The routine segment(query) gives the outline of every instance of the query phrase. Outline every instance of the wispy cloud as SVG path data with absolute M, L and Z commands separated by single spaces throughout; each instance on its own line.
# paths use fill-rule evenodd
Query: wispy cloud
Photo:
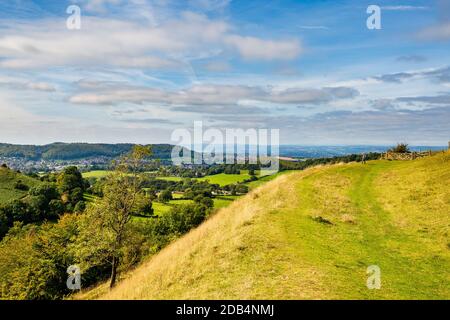
M 37 82 L 29 81 L 22 79 L 7 77 L 0 77 L 0 86 L 6 87 L 15 90 L 32 90 L 39 91 L 52 92 L 56 91 L 56 90 L 55 86 L 49 83 L 45 82 Z
M 441 68 L 437 68 L 429 70 L 403 72 L 386 74 L 378 76 L 372 77 L 375 79 L 384 82 L 389 82 L 400 83 L 405 80 L 409 79 L 418 78 L 416 79 L 423 78 L 427 78 L 435 80 L 444 83 L 450 82 L 450 67 L 443 67 Z
M 444 23 L 433 26 L 426 28 L 418 33 L 418 37 L 423 40 L 446 40 L 450 39 L 450 22 L 446 23 Z
M 103 89 L 76 94 L 69 99 L 70 103 L 83 104 L 99 104 L 108 105 L 122 103 L 126 102 L 138 104 L 149 103 L 156 103 L 175 106 L 179 105 L 186 106 L 236 105 L 242 101 L 249 100 L 259 101 L 272 103 L 291 104 L 318 104 L 337 99 L 348 99 L 356 96 L 360 93 L 356 89 L 345 87 L 326 87 L 318 89 L 304 88 L 292 88 L 280 90 L 273 88 L 268 88 L 255 86 L 233 85 L 197 85 L 177 91 L 171 91 L 158 88 L 153 88 L 126 86 L 108 86 Z
M 381 8 L 382 10 L 393 11 L 408 11 L 423 10 L 427 10 L 430 8 L 426 6 L 421 6 L 403 5 L 390 5 L 388 6 L 382 6 Z
M 325 26 L 321 25 L 303 25 L 299 26 L 300 29 L 315 30 L 328 30 L 329 28 Z
M 409 62 L 418 63 L 427 61 L 427 59 L 425 56 L 421 55 L 402 55 L 404 56 L 400 56 L 395 60 L 403 62 Z

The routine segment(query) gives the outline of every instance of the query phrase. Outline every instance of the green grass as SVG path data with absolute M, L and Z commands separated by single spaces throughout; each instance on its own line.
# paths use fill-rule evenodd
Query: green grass
M 449 193 L 445 188 L 443 177 L 450 178 L 450 165 L 448 161 L 433 168 L 443 175 L 421 175 L 421 171 L 429 171 L 424 165 L 424 161 L 410 162 L 398 162 L 376 161 L 364 166 L 355 164 L 327 169 L 321 173 L 309 176 L 298 184 L 297 189 L 301 197 L 301 209 L 286 216 L 283 222 L 287 237 L 293 244 L 302 249 L 301 256 L 318 268 L 323 283 L 333 283 L 327 297 L 344 299 L 407 299 L 450 298 L 448 269 L 450 265 L 449 252 L 444 234 L 450 220 L 441 213 L 449 210 L 449 201 L 440 203 L 441 207 L 434 210 L 420 210 L 422 204 L 436 201 Z M 381 267 L 382 281 L 382 290 L 368 290 L 364 284 L 367 278 L 366 269 L 370 264 Z M 321 224 L 309 218 L 319 216 L 331 222 L 332 226 Z M 420 188 L 424 195 L 414 199 L 414 195 Z M 295 233 L 309 235 L 304 238 L 297 237 Z M 433 185 L 433 190 L 425 185 Z M 426 230 L 424 235 L 420 230 Z
M 98 197 L 94 195 L 86 193 L 85 192 L 83 196 L 85 201 L 87 202 L 91 202 L 95 201 Z
M 162 215 L 168 212 L 169 212 L 172 207 L 172 206 L 158 202 L 156 202 L 156 201 L 152 203 L 152 205 L 154 212 L 155 215 L 158 216 Z
M 281 175 L 288 173 L 290 172 L 288 171 L 281 171 L 275 174 L 259 177 L 259 179 L 257 180 L 246 183 L 246 184 L 249 188 L 251 190 L 256 188 L 259 187 L 265 183 L 273 180 Z
M 169 200 L 169 204 L 174 205 L 179 205 L 192 204 L 193 202 L 193 200 L 187 199 L 174 199 L 170 201 Z
M 214 209 L 218 209 L 225 208 L 232 204 L 232 202 L 239 198 L 239 196 L 221 196 L 213 199 L 214 203 Z
M 181 181 L 185 178 L 179 177 L 167 176 L 163 177 L 157 176 L 159 177 L 155 177 L 160 180 L 172 181 L 179 182 L 177 181 Z
M 24 197 L 27 193 L 27 191 L 18 190 L 14 188 L 15 183 L 20 179 L 23 183 L 29 187 L 32 187 L 40 183 L 40 181 L 24 175 L 5 168 L 0 168 L 0 204 Z
M 181 199 L 185 196 L 181 193 L 173 193 L 172 195 L 173 199 Z
M 84 172 L 82 174 L 83 178 L 89 179 L 90 178 L 97 178 L 97 179 L 106 177 L 106 176 L 112 172 L 113 171 L 107 170 L 92 170 L 94 171 Z
M 224 174 L 224 173 L 213 175 L 208 176 L 196 179 L 199 181 L 207 181 L 211 184 L 217 184 L 221 186 L 222 186 L 239 183 L 244 181 L 245 180 L 250 178 L 250 174 L 243 172 L 245 173 L 237 174 Z
M 157 202 L 153 202 L 153 206 L 155 214 L 160 215 L 164 214 L 170 210 L 172 206 L 176 205 L 180 205 L 191 204 L 195 202 L 193 200 L 185 199 L 180 199 L 180 197 L 177 198 L 172 200 L 165 204 Z M 232 202 L 238 198 L 240 197 L 238 196 L 221 196 L 213 199 L 214 203 L 214 209 L 220 209 L 229 206 Z M 182 195 L 177 195 L 180 196 Z
M 240 174 L 226 174 L 222 173 L 222 174 L 211 175 L 200 178 L 191 178 L 192 180 L 203 181 L 207 181 L 212 184 L 218 184 L 221 186 L 238 183 L 250 178 L 247 170 L 243 170 Z M 164 177 L 156 177 L 157 179 L 169 181 L 181 181 L 187 178 L 168 176 Z

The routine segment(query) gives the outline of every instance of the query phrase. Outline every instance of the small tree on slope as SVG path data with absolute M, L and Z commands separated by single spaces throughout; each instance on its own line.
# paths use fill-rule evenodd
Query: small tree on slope
M 119 163 L 114 173 L 110 174 L 107 178 L 103 192 L 104 196 L 100 199 L 88 207 L 79 224 L 79 237 L 75 246 L 75 254 L 81 262 L 83 266 L 88 267 L 101 265 L 107 262 L 111 264 L 111 268 L 110 289 L 116 284 L 117 272 L 123 256 L 128 244 L 133 241 L 133 235 L 129 223 L 133 214 L 138 213 L 137 210 L 145 199 L 145 195 L 140 187 L 140 177 L 138 172 L 143 159 L 151 154 L 151 150 L 146 147 L 136 146 L 129 156 L 123 158 Z

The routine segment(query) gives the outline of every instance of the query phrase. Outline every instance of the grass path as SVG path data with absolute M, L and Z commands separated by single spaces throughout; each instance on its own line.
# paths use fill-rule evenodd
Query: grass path
M 401 167 L 410 166 L 412 175 L 415 168 L 414 163 L 385 162 L 377 161 L 364 166 L 356 164 L 328 169 L 320 174 L 311 176 L 301 181 L 298 187 L 306 196 L 299 205 L 302 216 L 297 216 L 297 225 L 304 233 L 305 237 L 299 238 L 292 229 L 287 234 L 290 242 L 298 244 L 297 249 L 303 251 L 304 259 L 314 261 L 323 276 L 322 281 L 329 284 L 327 297 L 343 298 L 449 298 L 449 276 L 448 267 L 450 266 L 449 251 L 445 249 L 445 243 L 437 243 L 423 240 L 418 235 L 414 224 L 400 227 L 394 221 L 394 214 L 384 209 L 379 200 L 379 190 L 385 186 L 378 183 L 381 173 L 393 173 Z M 366 268 L 370 265 L 377 265 L 381 268 L 382 290 L 368 290 L 366 286 Z M 303 219 L 311 213 L 313 216 L 319 213 L 334 225 L 323 225 L 321 228 Z M 442 218 L 440 231 L 444 231 L 450 220 L 448 216 Z M 428 218 L 426 212 L 422 212 L 421 219 L 433 219 L 434 212 Z M 430 235 L 431 239 L 438 234 Z M 325 189 L 327 196 L 323 197 Z M 389 196 L 395 198 L 392 192 Z

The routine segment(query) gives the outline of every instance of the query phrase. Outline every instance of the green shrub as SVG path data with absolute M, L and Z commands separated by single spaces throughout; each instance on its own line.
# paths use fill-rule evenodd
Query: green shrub
M 402 153 L 409 153 L 411 152 L 408 146 L 408 144 L 404 143 L 398 143 L 397 146 L 394 147 L 388 150 L 389 152 Z

